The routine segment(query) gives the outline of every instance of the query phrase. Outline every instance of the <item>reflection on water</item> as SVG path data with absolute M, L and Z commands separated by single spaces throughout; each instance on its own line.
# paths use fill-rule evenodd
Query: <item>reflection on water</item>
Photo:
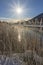
M 20 43 L 21 39 L 21 29 L 17 29 L 18 33 L 18 40 Z
M 19 32 L 18 36 L 18 40 L 20 43 L 21 39 L 21 36 Z

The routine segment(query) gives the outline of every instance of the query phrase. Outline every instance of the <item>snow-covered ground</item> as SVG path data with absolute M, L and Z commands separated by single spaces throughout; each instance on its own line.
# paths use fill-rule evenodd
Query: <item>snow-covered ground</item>
M 29 50 L 24 53 L 16 53 L 12 55 L 9 57 L 10 56 L 0 55 L 0 65 L 32 65 L 30 64 L 35 65 L 37 64 L 38 65 L 43 65 L 43 58 L 36 54 L 36 52 L 31 52 L 33 51 Z
M 17 55 L 15 55 L 11 57 L 7 57 L 3 55 L 0 55 L 0 65 L 25 65 L 25 63 L 19 59 Z

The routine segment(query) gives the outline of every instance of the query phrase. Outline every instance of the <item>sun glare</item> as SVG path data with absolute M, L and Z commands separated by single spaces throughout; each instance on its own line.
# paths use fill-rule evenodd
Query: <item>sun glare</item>
M 22 20 L 22 17 L 25 11 L 24 10 L 24 5 L 20 5 L 20 3 L 17 3 L 13 2 L 13 4 L 10 4 L 10 8 L 8 9 L 10 9 L 11 17 L 16 17 L 14 18 L 20 19 L 21 18 Z M 19 17 L 19 15 L 20 15 L 20 16 Z
M 18 7 L 17 9 L 16 7 L 16 12 L 19 14 L 23 13 L 22 12 L 22 8 Z

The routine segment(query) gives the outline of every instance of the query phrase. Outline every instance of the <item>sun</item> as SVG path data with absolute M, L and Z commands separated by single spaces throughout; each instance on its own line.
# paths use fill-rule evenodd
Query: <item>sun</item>
M 21 14 L 22 12 L 22 8 L 19 7 L 17 8 L 16 9 L 17 14 Z

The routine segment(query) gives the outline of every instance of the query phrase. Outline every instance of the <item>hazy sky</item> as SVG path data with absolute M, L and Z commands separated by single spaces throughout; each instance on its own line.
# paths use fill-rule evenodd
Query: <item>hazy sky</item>
M 16 19 L 21 18 L 21 19 L 26 18 L 30 18 L 36 16 L 38 14 L 43 13 L 43 0 L 0 0 L 0 18 L 12 18 Z M 18 15 L 15 10 L 16 6 L 18 6 L 19 3 L 19 7 L 23 8 L 22 9 L 22 13 Z M 15 6 L 15 4 L 16 4 L 16 5 Z

